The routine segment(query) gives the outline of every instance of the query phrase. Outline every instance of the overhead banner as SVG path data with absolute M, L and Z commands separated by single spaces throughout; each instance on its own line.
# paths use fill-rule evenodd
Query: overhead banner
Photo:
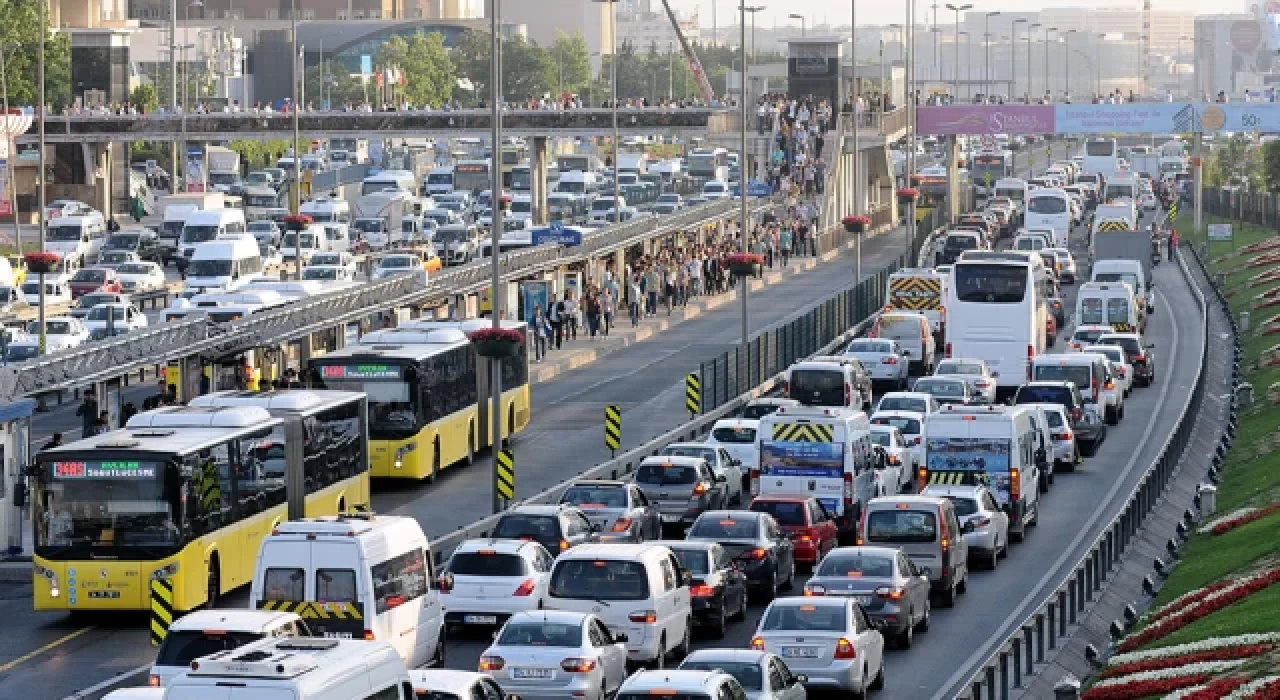
M 1213 103 L 1160 103 L 1025 105 L 956 105 L 917 108 L 919 133 L 932 135 L 1049 134 L 1161 134 L 1247 131 L 1280 134 L 1280 103 L 1261 102 Z

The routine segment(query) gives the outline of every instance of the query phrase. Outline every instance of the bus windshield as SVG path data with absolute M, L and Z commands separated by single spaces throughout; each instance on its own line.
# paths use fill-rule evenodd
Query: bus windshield
M 44 556 L 57 553 L 88 558 L 91 552 L 109 553 L 120 548 L 137 547 L 165 550 L 179 546 L 182 539 L 177 523 L 175 504 L 178 500 L 178 481 L 167 479 L 165 464 L 159 461 L 134 459 L 127 457 L 112 460 L 68 458 L 43 462 L 42 479 L 46 481 L 35 519 L 36 545 Z
M 385 379 L 353 378 L 353 374 L 371 370 L 367 365 L 358 365 L 354 373 L 351 366 L 321 366 L 319 370 L 326 389 L 367 393 L 368 399 L 368 420 L 371 439 L 399 439 L 415 434 L 419 428 L 417 392 L 409 381 L 401 378 L 400 368 L 381 367 L 382 371 L 390 369 L 395 378 Z
M 1034 214 L 1064 214 L 1067 210 L 1066 198 L 1053 196 L 1044 196 L 1040 197 L 1033 197 L 1029 200 L 1028 207 L 1028 212 Z
M 1028 268 L 1019 265 L 975 264 L 960 264 L 953 268 L 957 300 L 964 302 L 1008 303 L 1019 303 L 1025 299 L 1028 285 Z

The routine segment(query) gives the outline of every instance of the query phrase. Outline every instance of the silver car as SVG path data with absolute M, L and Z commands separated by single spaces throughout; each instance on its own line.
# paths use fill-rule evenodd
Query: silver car
M 897 341 L 890 339 L 860 338 L 852 341 L 845 349 L 844 355 L 857 358 L 866 369 L 870 378 L 873 383 L 885 384 L 900 390 L 907 388 L 909 363 L 902 348 Z
M 890 495 L 909 492 L 914 481 L 917 467 L 915 454 L 898 428 L 890 425 L 872 425 L 870 431 L 871 442 L 885 454 L 884 467 L 876 469 L 876 477 L 878 481 L 878 495 Z
M 662 523 L 660 514 L 636 485 L 621 481 L 592 480 L 577 482 L 564 491 L 559 503 L 575 506 L 585 514 L 593 527 L 599 528 L 598 541 L 605 542 L 615 541 L 638 542 L 662 538 Z
M 718 444 L 698 443 L 674 443 L 664 448 L 659 454 L 664 455 L 699 457 L 705 459 L 715 475 L 725 477 L 729 503 L 735 505 L 743 505 L 743 494 L 749 486 L 747 475 L 740 460 L 732 455 L 724 446 Z
M 584 613 L 542 610 L 518 613 L 512 616 L 497 634 L 494 642 L 479 659 L 479 671 L 492 677 L 506 693 L 517 695 L 526 700 L 561 700 L 569 697 L 604 700 L 616 692 L 626 678 L 626 634 L 613 635 L 597 616 Z
M 859 697 L 869 690 L 880 690 L 884 684 L 884 639 L 857 602 L 849 597 L 789 597 L 775 599 L 764 612 L 751 643 L 752 649 L 774 653 L 781 657 L 793 671 L 807 675 L 806 685 L 828 689 L 837 689 Z
M 793 673 L 784 661 L 776 655 L 765 651 L 721 648 L 717 649 L 703 649 L 692 652 L 679 666 L 679 670 L 719 670 L 732 676 L 739 682 L 746 694 L 747 700 L 806 700 L 807 696 L 803 683 L 808 680 L 806 676 Z
M 965 381 L 973 398 L 973 402 L 991 404 L 995 403 L 998 374 L 992 372 L 984 360 L 977 359 L 959 358 L 961 359 L 947 359 L 939 362 L 933 376 L 961 379 Z
M 1064 406 L 1060 404 L 1041 403 L 1025 404 L 1040 408 L 1045 414 L 1051 438 L 1052 448 L 1049 457 L 1053 462 L 1053 472 L 1072 471 L 1080 459 L 1074 435 L 1071 429 L 1071 423 Z
M 905 553 L 896 547 L 873 546 L 835 548 L 825 556 L 805 586 L 804 592 L 806 597 L 827 596 L 852 597 L 884 635 L 893 639 L 899 648 L 910 648 L 915 632 L 927 631 L 931 615 L 930 582 Z
M 990 491 L 985 486 L 969 485 L 935 485 L 926 486 L 920 495 L 944 498 L 952 502 L 961 525 L 961 531 L 968 546 L 970 560 L 981 559 L 988 570 L 995 570 L 998 559 L 1007 556 L 1009 537 L 1009 518 L 1000 508 Z

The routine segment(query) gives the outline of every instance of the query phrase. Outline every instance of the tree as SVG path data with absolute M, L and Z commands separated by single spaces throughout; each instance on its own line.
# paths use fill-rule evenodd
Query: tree
M 332 71 L 335 66 L 330 64 L 330 82 L 328 86 L 323 85 L 322 71 L 320 66 L 314 66 L 306 70 L 304 77 L 305 94 L 309 96 L 309 100 L 319 104 L 327 96 L 333 105 L 340 105 L 346 102 L 359 103 L 363 102 L 366 91 L 365 86 L 359 76 L 350 74 L 339 65 L 337 71 Z
M 1280 192 L 1280 141 L 1269 141 L 1262 145 L 1261 174 L 1267 190 L 1271 192 Z
M 504 43 L 502 59 L 503 76 L 502 93 L 508 101 L 521 102 L 529 97 L 540 97 L 554 91 L 557 79 L 557 70 L 554 61 L 546 50 L 518 36 Z
M 439 33 L 415 33 L 407 40 L 397 36 L 385 43 L 378 51 L 377 62 L 384 67 L 394 67 L 405 77 L 404 96 L 410 102 L 416 105 L 430 104 L 439 106 L 452 96 L 456 80 L 455 67 Z
M 565 92 L 580 93 L 587 87 L 591 79 L 591 68 L 588 48 L 581 34 L 567 35 L 558 31 L 556 38 L 549 50 L 556 67 L 558 89 Z
M 201 97 L 207 97 L 214 94 L 214 87 L 212 76 L 202 67 L 188 65 L 186 69 L 185 91 L 185 102 L 189 111 L 193 111 Z M 155 72 L 150 77 L 159 104 L 168 105 L 170 101 L 172 79 L 168 62 L 157 63 Z M 183 66 L 181 61 L 178 66 L 177 103 L 184 104 Z
M 1242 133 L 1237 133 L 1220 145 L 1216 145 L 1204 179 L 1210 186 L 1219 187 L 1230 184 L 1241 184 L 1248 176 L 1246 169 L 1251 142 L 1249 137 Z
M 0 45 L 9 47 L 5 54 L 5 75 L 11 105 L 33 105 L 37 103 L 36 73 L 39 37 L 39 0 L 8 0 L 0 4 Z M 64 32 L 46 34 L 45 73 L 46 98 L 56 109 L 71 102 L 70 67 L 70 35 Z M 50 27 L 48 14 L 46 14 L 46 27 Z
M 155 111 L 158 104 L 158 99 L 154 85 L 150 83 L 140 83 L 130 94 L 129 100 L 132 105 L 147 113 Z
M 489 89 L 490 77 L 491 40 L 489 35 L 473 30 L 465 30 L 449 53 L 459 78 L 465 78 L 472 83 L 478 95 Z

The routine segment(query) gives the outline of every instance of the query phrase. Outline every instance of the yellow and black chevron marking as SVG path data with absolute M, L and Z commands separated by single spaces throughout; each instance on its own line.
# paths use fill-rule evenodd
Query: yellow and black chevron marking
M 621 430 L 621 425 L 620 408 L 616 405 L 607 405 L 604 410 L 605 419 L 604 432 L 604 439 L 606 447 L 611 450 L 616 450 L 620 448 Z
M 1112 323 L 1111 326 L 1114 332 L 1121 333 L 1127 333 L 1134 332 L 1133 326 L 1127 323 Z
M 168 630 L 174 620 L 173 583 L 168 579 L 151 579 L 150 584 L 150 641 L 152 646 L 159 646 L 167 635 Z
M 686 409 L 690 414 L 695 415 L 701 413 L 701 382 L 699 374 L 695 373 L 691 373 L 686 376 Z
M 362 620 L 363 616 L 358 603 L 346 602 L 278 601 L 274 600 L 266 600 L 258 602 L 258 609 L 280 612 L 291 612 L 305 619 L 340 619 Z
M 312 603 L 305 601 L 262 600 L 258 602 L 258 609 L 279 612 L 291 612 L 305 618 L 310 616 L 310 610 Z
M 941 291 L 941 281 L 935 278 L 915 277 L 892 278 L 889 282 L 890 297 L 894 306 L 903 309 L 916 310 L 936 308 L 940 305 Z
M 1121 220 L 1103 220 L 1098 226 L 1097 231 L 1102 232 L 1116 232 L 1133 230 L 1131 226 L 1127 221 Z
M 931 484 L 950 485 L 958 485 L 969 484 L 973 482 L 973 472 L 961 471 L 929 471 L 927 483 Z
M 833 426 L 826 424 L 797 423 L 799 424 L 774 424 L 772 436 L 773 440 L 783 442 L 799 442 L 828 443 L 833 442 Z
M 1174 201 L 1170 208 L 1168 212 L 1168 220 L 1172 221 L 1176 220 L 1178 211 L 1178 202 Z
M 511 501 L 514 497 L 514 482 L 515 472 L 513 451 L 509 449 L 499 451 L 497 458 L 497 473 L 495 487 L 502 498 Z

